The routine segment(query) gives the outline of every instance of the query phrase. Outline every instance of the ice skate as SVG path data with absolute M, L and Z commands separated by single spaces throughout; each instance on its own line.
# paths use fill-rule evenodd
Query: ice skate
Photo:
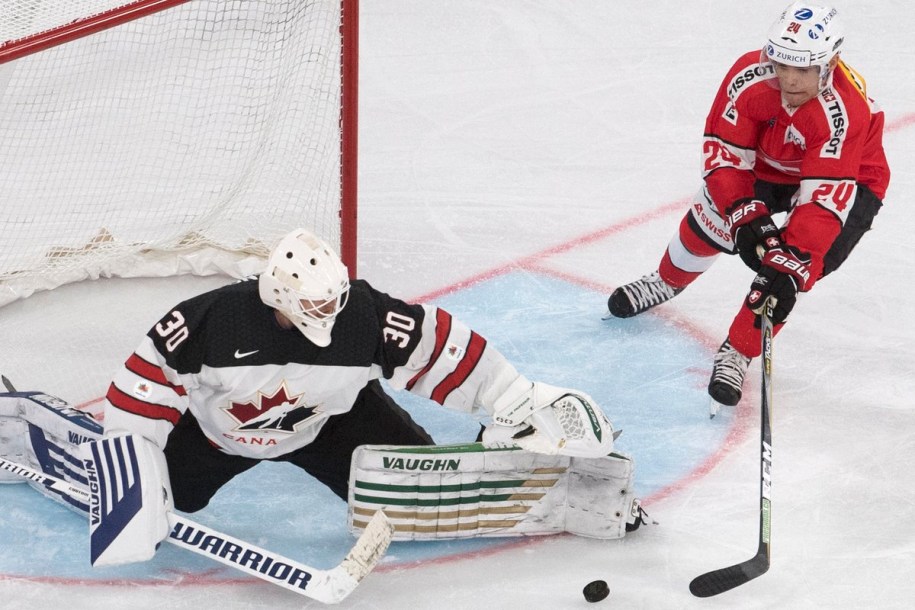
M 609 312 L 604 316 L 604 320 L 611 317 L 626 318 L 640 314 L 671 299 L 680 293 L 684 289 L 671 286 L 661 279 L 657 270 L 637 280 L 617 288 L 608 299 L 608 306 Z
M 742 396 L 742 387 L 751 359 L 744 356 L 730 345 L 729 339 L 725 339 L 715 356 L 713 369 L 708 388 L 708 392 L 713 402 L 710 407 L 710 414 L 712 418 L 717 412 L 719 405 L 736 406 Z

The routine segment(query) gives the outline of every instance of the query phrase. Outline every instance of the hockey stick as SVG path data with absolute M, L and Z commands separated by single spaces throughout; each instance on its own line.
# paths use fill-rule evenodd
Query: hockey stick
M 771 486 L 771 463 L 772 457 L 771 434 L 772 382 L 772 359 L 773 325 L 771 320 L 773 304 L 771 298 L 764 305 L 761 317 L 762 357 L 761 427 L 759 540 L 757 554 L 750 559 L 738 564 L 705 573 L 693 579 L 689 587 L 692 594 L 698 597 L 710 597 L 737 587 L 765 573 L 770 568 L 771 504 L 770 496 Z
M 394 533 L 394 527 L 382 511 L 377 511 L 354 546 L 341 563 L 330 570 L 317 569 L 217 531 L 171 512 L 167 515 L 172 530 L 166 540 L 173 544 L 299 594 L 327 604 L 335 604 L 345 599 L 375 566 L 387 550 Z M 0 457 L 0 468 L 66 495 L 91 507 L 90 492 L 84 488 Z

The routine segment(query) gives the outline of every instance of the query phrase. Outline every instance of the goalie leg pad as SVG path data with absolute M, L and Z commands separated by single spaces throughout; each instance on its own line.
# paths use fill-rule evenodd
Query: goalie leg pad
M 517 448 L 488 449 L 478 442 L 460 445 L 421 447 L 361 446 L 354 452 L 349 487 L 348 525 L 354 536 L 359 534 L 375 511 L 383 510 L 395 526 L 394 540 L 417 540 L 554 534 L 567 531 L 579 535 L 608 539 L 624 537 L 634 498 L 632 491 L 633 468 L 631 458 L 615 454 L 594 459 L 533 453 Z
M 148 560 L 152 558 L 161 541 L 169 534 L 168 512 L 173 509 L 170 484 L 165 457 L 161 449 L 149 440 L 139 435 L 122 435 L 86 443 L 83 447 L 83 461 L 88 479 L 91 500 L 89 514 L 91 562 L 93 566 L 114 565 Z
M 85 413 L 74 408 L 65 401 L 49 395 L 37 392 L 0 393 L 0 456 L 76 485 L 87 486 L 87 478 L 80 458 L 79 445 L 87 441 L 98 439 L 103 434 L 101 425 Z M 78 512 L 87 513 L 88 506 L 66 495 L 33 481 L 27 481 L 31 486 L 46 496 Z M 0 482 L 22 482 L 21 477 L 0 471 Z
M 638 501 L 633 490 L 634 474 L 634 464 L 631 458 L 616 454 L 596 459 L 572 458 L 569 473 L 569 489 L 567 498 L 565 528 L 568 532 L 578 535 L 597 538 L 622 538 L 627 532 L 627 523 L 633 523 L 638 516 Z

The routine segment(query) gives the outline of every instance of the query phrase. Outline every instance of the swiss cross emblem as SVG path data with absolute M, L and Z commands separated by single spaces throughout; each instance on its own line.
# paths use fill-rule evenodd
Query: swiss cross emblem
M 303 394 L 289 394 L 284 381 L 273 394 L 258 392 L 254 400 L 242 403 L 233 402 L 224 410 L 239 424 L 234 430 L 239 431 L 271 431 L 291 433 L 296 431 L 296 426 L 315 415 L 317 407 L 311 407 L 305 404 L 300 404 Z

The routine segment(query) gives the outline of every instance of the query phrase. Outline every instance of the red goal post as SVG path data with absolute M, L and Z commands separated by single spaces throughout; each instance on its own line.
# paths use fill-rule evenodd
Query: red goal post
M 275 240 L 295 227 L 306 226 L 337 246 L 352 275 L 356 270 L 357 123 L 358 117 L 358 0 L 8 0 L 0 17 L 0 177 L 4 212 L 0 217 L 0 305 L 63 284 L 89 278 L 224 273 L 238 278 L 256 271 Z

